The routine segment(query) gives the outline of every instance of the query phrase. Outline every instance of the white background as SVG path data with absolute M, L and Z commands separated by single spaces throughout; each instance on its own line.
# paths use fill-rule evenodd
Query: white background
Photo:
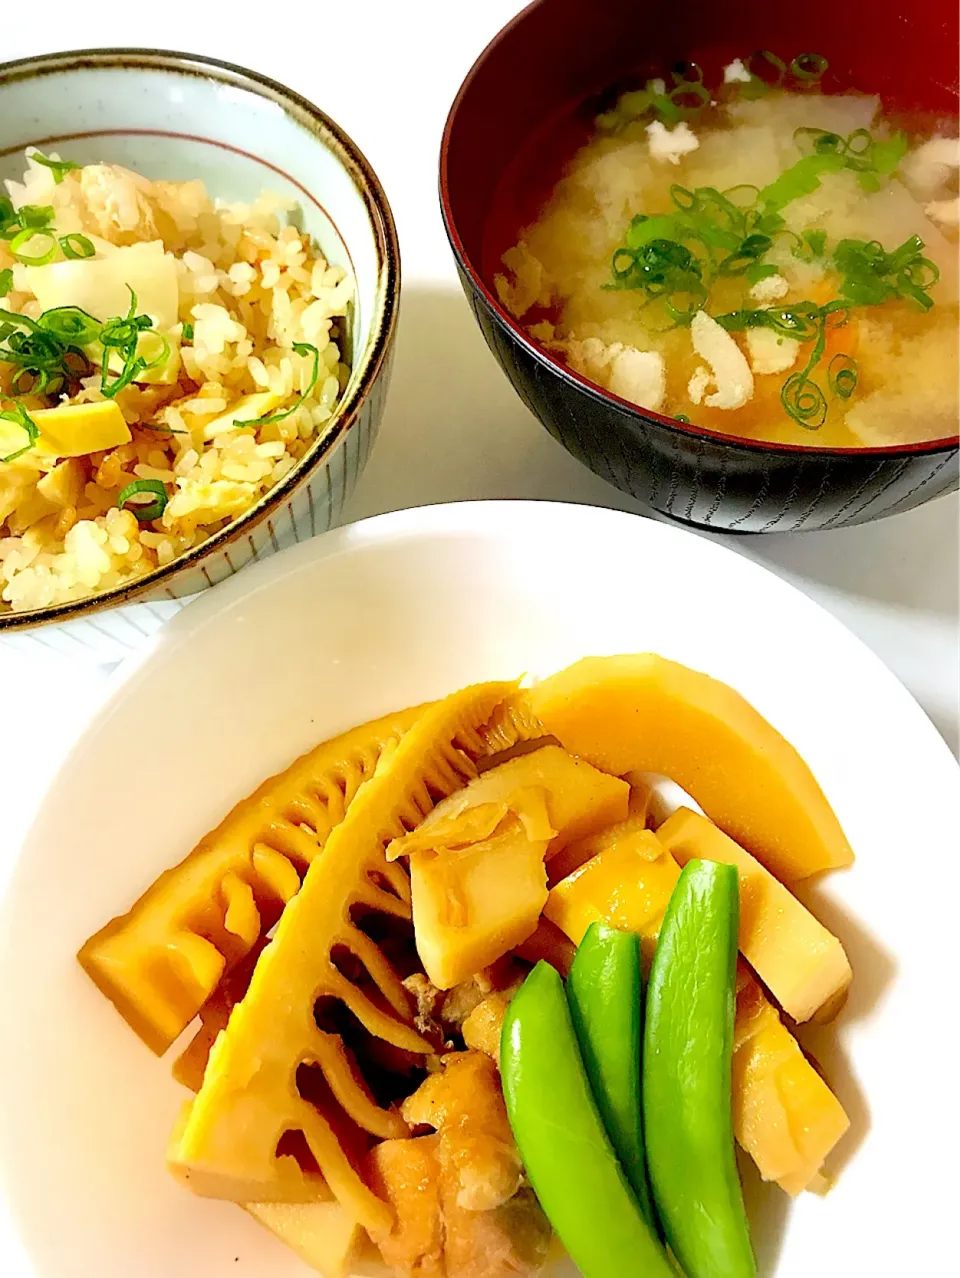
M 13 7 L 0 30 L 0 60 L 64 49 L 113 45 L 179 48 L 244 64 L 290 85 L 332 115 L 365 151 L 385 186 L 398 222 L 405 284 L 395 377 L 379 444 L 347 513 L 351 519 L 405 506 L 476 497 L 528 497 L 576 501 L 640 511 L 641 507 L 580 466 L 553 441 L 519 402 L 489 355 L 460 292 L 440 218 L 436 193 L 438 146 L 447 109 L 476 54 L 519 7 L 517 0 L 340 0 L 281 5 L 172 0 L 149 4 L 104 0 L 92 7 L 54 2 Z M 879 524 L 832 532 L 732 539 L 725 544 L 772 567 L 825 605 L 867 642 L 900 675 L 956 751 L 958 734 L 958 502 L 955 496 Z M 108 673 L 8 651 L 0 645 L 0 872 L 9 864 L 60 759 L 103 697 Z M 148 725 L 140 747 L 149 766 Z

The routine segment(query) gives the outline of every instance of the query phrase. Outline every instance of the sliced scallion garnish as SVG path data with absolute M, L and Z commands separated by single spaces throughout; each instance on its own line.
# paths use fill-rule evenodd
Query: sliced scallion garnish
M 828 367 L 828 379 L 831 390 L 837 396 L 843 399 L 847 399 L 851 397 L 856 389 L 858 382 L 858 371 L 855 361 L 846 354 L 838 354 L 833 357 Z
M 49 333 L 66 346 L 84 346 L 99 339 L 102 326 L 99 321 L 81 308 L 73 306 L 64 306 L 44 311 L 37 324 L 45 331 Z
M 154 329 L 151 318 L 147 315 L 137 315 L 137 296 L 133 289 L 127 285 L 131 300 L 127 315 L 110 319 L 103 324 L 98 338 L 103 348 L 103 357 L 101 367 L 101 391 L 107 398 L 113 398 L 145 372 L 164 363 L 169 356 L 170 348 L 168 341 Z M 162 349 L 154 359 L 147 361 L 138 352 L 140 337 L 147 332 L 156 334 L 162 344 Z M 123 361 L 123 368 L 111 381 L 109 365 L 111 354 L 115 351 L 119 353 Z
M 760 81 L 769 87 L 777 87 L 783 82 L 787 75 L 787 66 L 776 54 L 764 49 L 751 54 L 744 62 L 746 69 L 753 78 Z
M 151 522 L 161 517 L 168 501 L 167 491 L 163 483 L 156 479 L 137 479 L 126 486 L 118 493 L 117 507 L 122 510 L 129 504 L 138 522 Z M 142 504 L 135 499 L 152 493 L 154 500 L 146 504 Z
M 745 309 L 713 317 L 718 324 L 728 331 L 742 331 L 752 328 L 769 328 L 781 337 L 788 337 L 802 342 L 812 340 L 816 335 L 820 310 L 813 303 L 801 302 L 788 307 Z
M 822 426 L 827 416 L 828 404 L 820 386 L 808 376 L 812 365 L 808 364 L 802 371 L 792 374 L 786 381 L 781 390 L 781 404 L 789 416 L 806 430 L 817 430 Z M 822 354 L 822 350 L 816 351 L 817 363 Z
M 45 229 L 54 219 L 54 210 L 52 206 L 23 205 L 18 212 L 18 220 L 22 229 Z
M 169 342 L 153 328 L 150 316 L 136 314 L 137 298 L 130 288 L 131 304 L 126 316 L 112 318 L 102 323 L 79 307 L 67 306 L 48 309 L 37 320 L 0 308 L 0 349 L 0 361 L 17 367 L 15 387 L 19 393 L 58 394 L 68 382 L 79 380 L 89 372 L 89 363 L 83 349 L 97 343 L 102 346 L 101 391 L 110 399 L 147 371 L 164 363 L 170 354 Z M 146 359 L 139 352 L 140 339 L 145 335 L 154 335 L 161 346 L 155 358 Z M 123 367 L 115 377 L 110 373 L 110 357 L 115 352 L 121 357 Z
M 39 150 L 34 150 L 27 154 L 29 159 L 49 169 L 53 176 L 55 184 L 59 185 L 67 173 L 78 169 L 82 167 L 75 162 L 52 159 L 42 154 Z
M 92 258 L 95 254 L 96 250 L 90 239 L 81 234 L 72 233 L 59 239 L 60 246 L 65 258 L 72 260 Z
M 757 261 L 750 264 L 744 272 L 744 276 L 747 282 L 751 287 L 763 280 L 780 274 L 780 270 L 778 267 L 770 264 Z
M 794 139 L 801 150 L 809 148 L 815 155 L 832 155 L 843 161 L 836 169 L 844 168 L 856 172 L 861 186 L 868 191 L 878 190 L 882 179 L 891 176 L 896 170 L 908 147 L 907 135 L 901 131 L 877 140 L 869 130 L 861 128 L 844 137 L 838 134 L 816 128 L 805 127 L 795 130 Z
M 13 365 L 17 370 L 12 381 L 16 393 L 59 394 L 69 380 L 77 380 L 88 371 L 89 365 L 83 353 L 78 349 L 73 331 L 67 335 L 57 331 L 57 317 L 60 311 L 69 312 L 77 308 L 59 308 L 40 316 L 38 322 L 17 313 L 0 310 L 0 343 L 0 361 Z
M 802 233 L 802 245 L 793 251 L 795 256 L 804 260 L 811 261 L 815 259 L 822 258 L 825 252 L 827 235 L 823 230 L 808 230 Z
M 255 419 L 233 422 L 234 428 L 260 427 L 280 421 L 285 419 L 298 409 L 314 390 L 319 379 L 319 350 L 314 345 L 307 343 L 293 343 L 293 349 L 300 357 L 312 356 L 313 364 L 311 376 L 306 390 L 286 409 L 278 413 Z
M 20 231 L 10 243 L 10 250 L 15 259 L 22 264 L 30 266 L 44 266 L 56 259 L 57 249 L 57 240 L 51 231 L 29 227 Z M 32 247 L 34 252 L 26 252 L 27 247 Z
M 13 285 L 13 273 L 11 269 L 7 268 L 0 271 L 0 298 L 5 298 L 11 290 Z
M 794 79 L 807 84 L 815 84 L 822 78 L 829 66 L 827 59 L 818 53 L 804 53 L 796 56 L 790 63 L 789 72 Z
M 676 85 L 696 83 L 701 85 L 705 79 L 703 70 L 696 62 L 688 61 L 682 61 L 675 64 L 671 70 L 671 77 Z
M 26 444 L 20 449 L 0 458 L 0 462 L 5 463 L 12 462 L 33 448 L 39 436 L 39 430 L 35 423 L 21 403 L 15 401 L 12 409 L 0 411 L 0 420 L 10 421 L 23 429 L 27 438 Z
M 3 235 L 9 227 L 14 226 L 19 228 L 19 222 L 17 212 L 11 200 L 5 196 L 0 196 L 0 235 Z
M 834 251 L 833 263 L 842 276 L 841 295 L 852 305 L 878 305 L 897 298 L 908 298 L 927 311 L 934 303 L 928 292 L 939 278 L 939 271 L 934 263 L 923 255 L 924 242 L 918 235 L 909 236 L 895 251 L 887 252 L 879 242 L 848 239 L 841 240 Z
M 757 200 L 769 212 L 778 212 L 794 201 L 814 192 L 821 186 L 821 177 L 830 172 L 841 172 L 847 165 L 844 156 L 835 151 L 821 150 L 802 158 L 783 172 L 771 183 L 761 189 Z
M 770 237 L 760 234 L 751 234 L 743 239 L 736 250 L 731 253 L 721 261 L 718 267 L 718 274 L 728 276 L 744 274 L 750 266 L 755 265 L 772 246 Z

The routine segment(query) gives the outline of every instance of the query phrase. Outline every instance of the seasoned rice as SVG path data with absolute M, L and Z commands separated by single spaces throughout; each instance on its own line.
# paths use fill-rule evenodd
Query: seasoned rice
M 134 580 L 169 563 L 235 518 L 290 472 L 331 417 L 350 373 L 343 357 L 344 321 L 353 296 L 353 281 L 342 268 L 329 264 L 308 238 L 285 220 L 294 203 L 265 191 L 250 205 L 212 201 L 201 181 L 157 182 L 114 165 L 92 165 L 66 173 L 58 184 L 50 168 L 29 158 L 23 182 L 6 182 L 12 205 L 53 206 L 56 236 L 79 234 L 115 246 L 159 242 L 175 258 L 179 322 L 170 335 L 180 349 L 181 367 L 173 384 L 132 384 L 114 397 L 133 436 L 129 443 L 71 460 L 53 497 L 36 485 L 59 460 L 29 452 L 0 468 L 0 610 L 25 611 L 67 602 Z M 139 524 L 132 508 L 117 509 L 118 493 L 137 479 L 160 480 L 168 500 L 160 518 Z M 29 271 L 14 260 L 8 241 L 0 241 L 0 270 L 13 270 L 13 286 L 0 307 L 37 319 L 43 308 L 28 286 Z M 260 418 L 294 407 L 283 419 L 241 430 L 229 416 L 243 396 L 271 391 L 278 405 Z M 102 401 L 100 372 L 83 378 L 70 403 Z M 10 407 L 10 366 L 0 362 L 0 408 Z M 319 376 L 308 396 L 314 356 L 293 350 L 305 342 L 319 352 Z M 22 401 L 27 410 L 56 405 L 27 395 Z

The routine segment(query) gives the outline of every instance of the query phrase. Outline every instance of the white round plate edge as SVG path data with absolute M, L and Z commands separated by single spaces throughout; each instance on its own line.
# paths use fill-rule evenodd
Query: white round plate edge
M 638 537 L 650 539 L 644 550 L 652 553 L 694 543 L 701 548 L 693 554 L 706 564 L 722 562 L 748 588 L 762 576 L 764 589 L 773 601 L 778 591 L 791 608 L 807 610 L 821 634 L 854 661 L 896 712 L 894 717 L 923 755 L 932 792 L 956 786 L 960 777 L 953 757 L 920 707 L 886 667 L 863 644 L 817 604 L 767 570 L 734 552 L 677 528 L 616 511 L 533 502 L 475 502 L 392 513 L 339 529 L 288 551 L 203 595 L 174 618 L 145 650 L 129 659 L 114 677 L 108 699 L 53 780 L 50 793 L 55 794 L 60 778 L 68 774 L 77 752 L 89 750 L 119 704 L 150 671 L 154 660 L 174 653 L 239 601 L 252 601 L 280 577 L 294 574 L 313 559 L 337 556 L 379 544 L 446 534 L 450 536 L 483 534 L 495 526 L 499 534 L 536 537 L 579 523 L 607 532 L 612 540 L 619 530 L 636 539 L 638 524 L 645 530 Z M 0 1227 L 0 1254 L 5 1253 L 4 1232 Z M 814 1199 L 806 1210 L 817 1211 L 821 1205 Z M 948 807 L 934 803 L 942 816 Z
M 925 738 L 931 753 L 941 755 L 945 777 L 960 778 L 957 761 L 923 708 L 885 663 L 859 638 L 824 607 L 764 565 L 682 527 L 610 508 L 556 502 L 519 499 L 466 501 L 411 508 L 381 514 L 331 530 L 287 548 L 194 597 L 117 666 L 108 679 L 103 701 L 48 783 L 44 795 L 52 793 L 74 759 L 114 713 L 119 700 L 128 694 L 156 659 L 170 655 L 228 608 L 269 589 L 280 578 L 297 572 L 310 563 L 389 542 L 417 539 L 434 534 L 481 534 L 489 531 L 488 516 L 495 516 L 501 529 L 512 525 L 516 534 L 542 533 L 552 519 L 561 526 L 584 518 L 588 524 L 609 524 L 611 532 L 643 526 L 645 536 L 664 539 L 668 546 L 695 544 L 707 559 L 712 557 L 767 590 L 778 591 L 852 652 L 871 677 L 884 682 L 886 694 L 893 697 Z M 0 916 L 7 882 L 13 876 L 16 860 L 10 860 L 0 881 Z M 20 851 L 29 841 L 32 824 L 22 842 Z
M 218 614 L 241 600 L 251 599 L 274 583 L 278 577 L 295 573 L 308 563 L 391 541 L 413 540 L 436 533 L 473 534 L 488 532 L 488 516 L 496 516 L 501 529 L 513 524 L 515 533 L 543 532 L 545 525 L 555 518 L 560 526 L 572 519 L 599 525 L 608 523 L 612 532 L 642 525 L 646 535 L 673 545 L 696 544 L 704 555 L 741 571 L 746 582 L 753 580 L 791 600 L 853 652 L 874 678 L 880 679 L 925 736 L 932 752 L 941 754 L 947 774 L 960 778 L 958 763 L 928 715 L 888 666 L 856 635 L 823 606 L 768 567 L 683 527 L 610 508 L 546 501 L 520 499 L 466 501 L 411 508 L 381 514 L 336 528 L 283 550 L 197 596 L 171 618 L 145 644 L 123 660 L 110 677 L 104 702 L 83 733 L 86 739 L 112 714 L 117 699 L 168 646 L 188 643 L 196 631 L 214 622 Z M 60 772 L 69 768 L 78 741 L 52 779 L 48 791 L 54 788 Z

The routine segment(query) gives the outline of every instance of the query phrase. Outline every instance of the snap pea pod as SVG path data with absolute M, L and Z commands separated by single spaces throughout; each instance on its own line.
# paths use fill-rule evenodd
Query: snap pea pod
M 641 1067 L 642 993 L 639 936 L 593 922 L 580 942 L 567 985 L 567 996 L 574 1029 L 591 1088 L 608 1135 L 647 1222 L 658 1228 L 647 1180 L 641 1108 Z
M 504 1023 L 501 1045 L 501 1072 L 507 1112 L 528 1177 L 552 1225 L 585 1278 L 613 1278 L 634 1273 L 645 1278 L 675 1278 L 675 1273 L 657 1237 L 643 1216 L 605 1130 L 589 1085 L 575 1036 L 562 981 L 554 969 L 541 960 L 510 1004 Z
M 670 1247 L 689 1278 L 755 1278 L 756 1270 L 735 1159 L 731 1106 L 731 1078 L 739 904 L 738 871 L 729 864 L 691 860 L 682 872 L 664 917 L 647 988 L 642 1087 L 647 1163 L 653 1197 Z

